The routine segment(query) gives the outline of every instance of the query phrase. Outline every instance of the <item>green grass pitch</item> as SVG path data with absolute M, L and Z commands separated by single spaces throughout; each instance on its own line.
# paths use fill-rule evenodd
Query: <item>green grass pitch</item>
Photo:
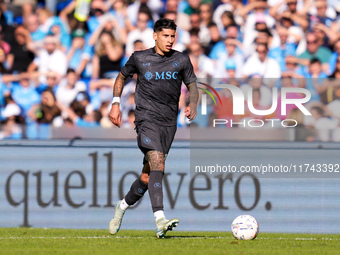
M 206 255 L 215 254 L 297 254 L 306 254 L 310 255 L 319 254 L 340 254 L 340 235 L 303 234 L 261 233 L 255 240 L 247 241 L 235 240 L 230 232 L 184 232 L 178 231 L 168 232 L 166 239 L 155 239 L 155 231 L 122 230 L 115 236 L 110 236 L 107 230 L 42 229 L 26 228 L 0 228 L 0 254 L 4 254 L 8 255 L 13 254 L 32 254 L 37 255 L 44 254 L 93 254 L 97 255 L 106 254 L 119 254 L 123 255 L 130 254 L 145 254 L 149 255 L 156 254 L 160 254 L 164 255 L 171 254 L 202 254 Z

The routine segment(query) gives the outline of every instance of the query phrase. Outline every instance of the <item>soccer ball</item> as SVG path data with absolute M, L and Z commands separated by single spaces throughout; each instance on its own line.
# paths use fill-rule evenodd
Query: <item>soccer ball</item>
M 232 223 L 231 228 L 232 233 L 236 239 L 243 240 L 251 240 L 256 238 L 258 234 L 259 230 L 259 226 L 255 218 L 249 215 L 241 215 L 234 219 Z

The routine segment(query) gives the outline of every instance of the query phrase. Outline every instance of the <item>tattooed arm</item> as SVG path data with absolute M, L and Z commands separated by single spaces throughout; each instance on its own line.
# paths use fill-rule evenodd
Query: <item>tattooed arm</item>
M 126 78 L 121 72 L 120 72 L 117 77 L 115 81 L 113 92 L 113 96 L 116 97 L 120 97 L 122 92 L 123 88 Z
M 189 106 L 185 109 L 186 117 L 191 121 L 195 119 L 197 115 L 197 110 L 198 94 L 199 94 L 198 91 L 197 87 L 196 82 L 192 82 L 194 83 L 190 83 L 187 87 L 189 91 Z
M 120 103 L 116 102 L 112 104 L 112 107 L 110 111 L 109 117 L 112 123 L 120 128 L 121 120 Z M 113 90 L 113 96 L 116 97 L 120 97 L 122 93 L 123 88 L 126 78 L 122 73 L 119 73 L 119 74 L 115 80 L 115 82 Z

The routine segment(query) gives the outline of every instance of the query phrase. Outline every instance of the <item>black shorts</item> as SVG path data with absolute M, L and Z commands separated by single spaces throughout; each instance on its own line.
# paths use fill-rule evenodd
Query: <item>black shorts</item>
M 145 156 L 148 151 L 153 150 L 163 152 L 166 159 L 166 157 L 169 151 L 175 135 L 178 126 L 164 126 L 144 121 L 136 124 L 137 139 L 138 145 L 140 149 Z M 148 163 L 146 158 L 144 155 L 143 164 Z

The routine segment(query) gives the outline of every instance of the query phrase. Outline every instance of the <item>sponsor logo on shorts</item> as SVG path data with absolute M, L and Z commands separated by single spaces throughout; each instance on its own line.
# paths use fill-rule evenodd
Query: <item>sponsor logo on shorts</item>
M 150 144 L 151 140 L 149 137 L 144 137 L 143 142 L 146 144 Z
M 150 66 L 150 63 L 143 63 L 143 66 Z

